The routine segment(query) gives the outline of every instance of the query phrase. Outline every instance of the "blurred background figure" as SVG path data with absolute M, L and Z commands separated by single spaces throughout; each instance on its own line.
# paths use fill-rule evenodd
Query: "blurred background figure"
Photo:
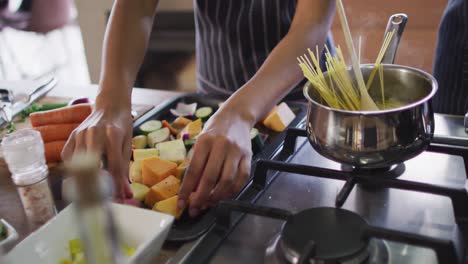
M 76 11 L 73 0 L 0 0 L 0 80 L 36 79 L 48 74 L 56 74 L 58 78 L 76 83 L 89 83 L 89 74 L 86 64 L 79 26 L 75 23 L 76 17 Z

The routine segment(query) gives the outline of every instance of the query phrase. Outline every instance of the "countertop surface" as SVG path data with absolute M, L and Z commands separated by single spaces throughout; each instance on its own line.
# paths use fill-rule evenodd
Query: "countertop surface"
M 15 187 L 12 183 L 8 169 L 3 164 L 0 167 L 0 218 L 4 219 L 12 225 L 17 231 L 19 235 L 18 243 L 33 231 L 28 225 L 22 206 L 21 202 Z M 153 107 L 159 105 L 165 101 L 180 95 L 180 93 L 156 90 L 137 88 L 133 88 L 132 99 L 133 108 L 140 116 Z M 70 98 L 87 97 L 93 99 L 97 93 L 97 85 L 79 86 L 75 86 L 60 83 L 44 97 L 40 99 L 37 103 L 48 103 L 67 102 Z M 50 171 L 49 178 L 52 183 L 61 175 L 60 170 L 53 167 Z M 23 128 L 29 126 L 29 122 L 17 123 L 17 127 Z

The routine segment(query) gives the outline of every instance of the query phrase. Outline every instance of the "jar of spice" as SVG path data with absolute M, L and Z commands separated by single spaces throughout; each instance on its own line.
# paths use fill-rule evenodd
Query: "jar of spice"
M 44 146 L 40 133 L 32 129 L 24 129 L 14 132 L 3 139 L 1 144 L 2 150 L 5 160 L 12 175 L 12 179 L 16 186 L 26 215 L 31 226 L 34 229 L 44 224 L 56 214 L 56 210 L 53 197 L 48 182 L 48 170 L 45 159 Z

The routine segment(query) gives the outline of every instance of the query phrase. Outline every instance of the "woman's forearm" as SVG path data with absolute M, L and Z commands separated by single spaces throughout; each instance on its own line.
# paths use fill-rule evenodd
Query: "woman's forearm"
M 131 90 L 145 54 L 151 31 L 154 15 L 158 0 L 140 0 L 136 1 L 118 0 L 114 2 L 104 40 L 102 66 L 100 80 L 100 95 L 97 102 L 108 101 L 107 99 L 111 97 L 114 104 L 118 101 L 129 104 L 131 99 Z
M 295 22 L 288 33 L 280 42 L 270 54 L 253 78 L 247 82 L 244 86 L 235 93 L 227 103 L 227 107 L 232 107 L 229 112 L 235 111 L 241 114 L 243 118 L 252 124 L 252 125 L 262 119 L 274 106 L 281 99 L 297 85 L 299 81 L 303 79 L 302 73 L 297 63 L 297 57 L 304 54 L 308 48 L 315 49 L 316 45 L 321 50 L 324 45 L 333 17 L 334 7 L 334 1 L 324 0 L 315 0 L 321 3 L 321 13 L 316 7 L 317 12 L 315 19 L 311 18 L 303 18 L 299 16 L 314 15 L 309 13 L 297 14 L 301 10 L 296 11 Z

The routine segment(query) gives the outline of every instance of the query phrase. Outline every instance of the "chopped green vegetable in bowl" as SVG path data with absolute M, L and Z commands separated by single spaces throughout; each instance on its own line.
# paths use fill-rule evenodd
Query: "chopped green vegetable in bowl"
M 71 259 L 64 258 L 59 261 L 58 264 L 86 264 L 85 258 L 84 256 L 83 247 L 80 239 L 76 237 L 76 239 L 69 240 L 68 245 L 69 250 Z M 136 249 L 125 244 L 121 246 L 121 249 L 124 255 L 128 257 L 132 256 L 135 253 Z

